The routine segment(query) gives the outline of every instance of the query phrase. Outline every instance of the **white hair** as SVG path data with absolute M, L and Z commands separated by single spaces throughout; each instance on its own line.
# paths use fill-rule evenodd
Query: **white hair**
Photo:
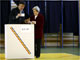
M 39 6 L 35 6 L 31 9 L 34 10 L 34 9 L 37 10 L 39 13 L 40 11 L 40 10 Z

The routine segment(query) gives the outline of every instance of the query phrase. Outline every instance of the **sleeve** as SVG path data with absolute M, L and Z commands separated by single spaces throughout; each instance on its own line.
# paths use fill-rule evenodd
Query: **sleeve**
M 12 23 L 16 20 L 16 15 L 14 10 L 12 10 L 9 16 L 9 21 L 10 25 Z
M 43 26 L 44 22 L 44 17 L 42 15 L 40 18 L 39 16 L 39 21 L 37 22 L 37 26 Z
M 30 16 L 30 21 L 36 21 L 34 19 L 34 15 Z

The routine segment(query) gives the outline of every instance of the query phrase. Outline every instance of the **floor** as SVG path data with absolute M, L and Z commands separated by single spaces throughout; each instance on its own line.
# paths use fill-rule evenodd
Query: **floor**
M 78 48 L 41 48 L 41 54 L 40 58 L 28 59 L 5 59 L 4 48 L 1 48 L 0 51 L 0 60 L 80 60 L 80 49 Z
M 72 48 L 74 47 L 68 48 L 70 47 L 66 48 L 51 48 L 45 47 L 47 48 L 41 48 L 41 54 L 40 58 L 28 59 L 5 59 L 5 52 L 4 54 L 5 49 L 4 48 L 0 48 L 0 60 L 80 60 L 80 49 L 78 48 Z

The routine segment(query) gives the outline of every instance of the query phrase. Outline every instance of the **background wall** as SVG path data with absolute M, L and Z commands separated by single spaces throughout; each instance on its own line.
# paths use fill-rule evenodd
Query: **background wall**
M 38 5 L 40 7 L 41 11 L 42 12 L 39 12 L 43 14 L 45 18 L 44 31 L 45 34 L 44 35 L 42 43 L 44 46 L 55 46 L 59 47 L 57 46 L 61 47 L 66 46 L 70 46 L 74 47 L 75 46 L 79 46 L 80 42 L 80 37 L 78 40 L 78 36 L 80 36 L 79 29 L 79 15 L 78 15 L 80 10 L 79 10 L 80 8 L 78 8 L 80 3 L 80 2 L 76 1 L 63 1 L 65 2 L 61 1 L 34 1 L 36 2 L 32 1 L 26 1 L 26 6 L 25 11 L 29 14 L 31 15 L 29 16 L 33 15 L 32 10 L 32 8 L 36 5 Z M 4 1 L 6 2 L 0 1 L 1 5 L 0 4 L 1 8 L 0 6 L 1 10 L 1 13 L 0 18 L 1 16 L 0 23 L 1 21 L 0 26 L 0 33 L 4 34 L 4 24 L 8 24 L 9 20 L 9 18 L 8 20 L 9 14 L 12 8 L 14 8 L 18 5 L 14 4 L 18 2 L 15 1 L 15 3 L 11 1 Z

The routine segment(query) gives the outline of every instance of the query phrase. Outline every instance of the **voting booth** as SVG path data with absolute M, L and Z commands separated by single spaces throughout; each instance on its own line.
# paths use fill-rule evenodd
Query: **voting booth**
M 5 24 L 5 58 L 10 59 L 24 58 L 34 58 L 34 24 Z

